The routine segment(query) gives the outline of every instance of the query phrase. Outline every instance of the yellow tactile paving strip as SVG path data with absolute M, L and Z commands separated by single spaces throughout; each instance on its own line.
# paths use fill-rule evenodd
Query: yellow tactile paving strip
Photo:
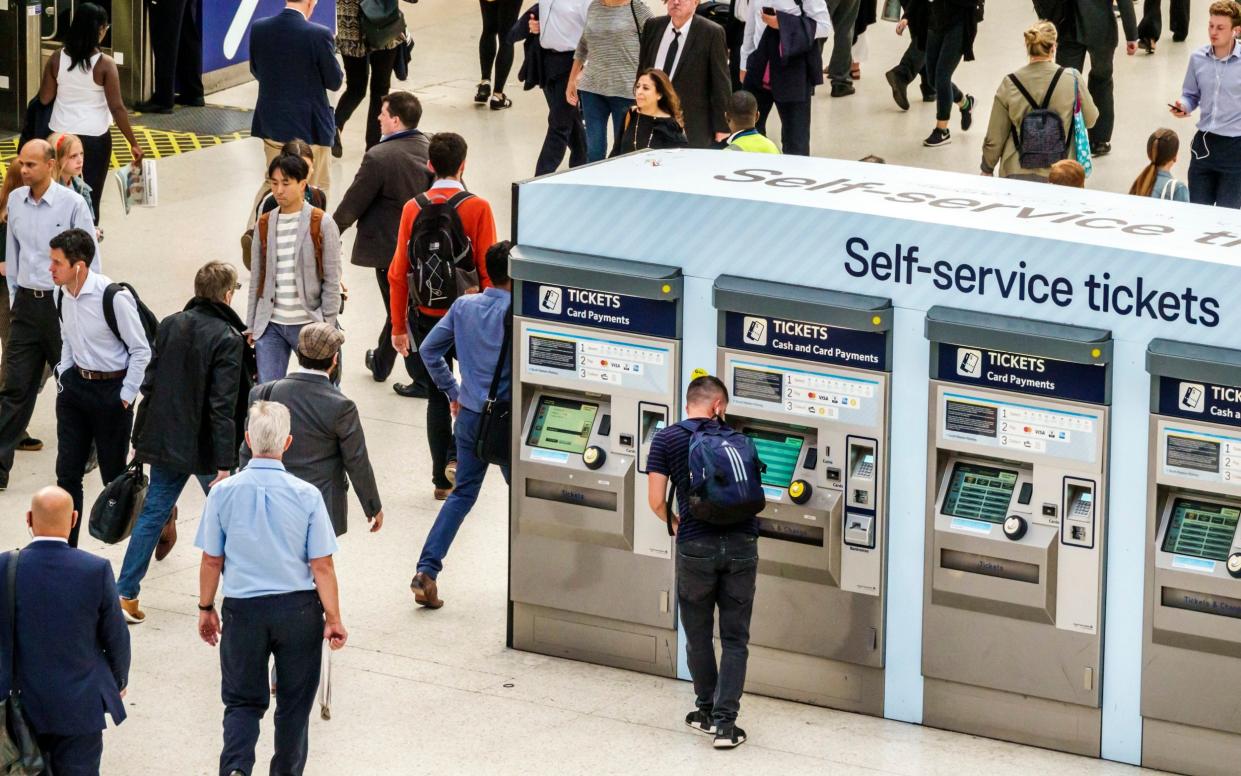
M 186 153 L 250 137 L 249 130 L 244 130 L 218 135 L 156 129 L 135 122 L 132 126 L 140 146 L 147 157 L 157 159 Z M 132 160 L 128 144 L 117 127 L 113 126 L 111 130 L 113 142 L 112 169 L 129 164 Z M 6 164 L 17 155 L 18 138 L 14 136 L 0 141 L 0 163 Z

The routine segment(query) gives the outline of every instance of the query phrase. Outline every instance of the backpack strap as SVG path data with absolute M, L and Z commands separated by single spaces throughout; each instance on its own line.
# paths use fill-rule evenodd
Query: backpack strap
M 16 586 L 18 561 L 21 550 L 19 549 L 7 553 L 5 598 L 3 604 L 9 627 L 5 637 L 8 643 L 8 648 L 5 663 L 5 668 L 10 679 L 10 695 L 20 695 L 20 690 L 15 672 L 16 628 Z
M 635 30 L 640 36 L 641 30 L 641 26 L 637 18 L 635 4 L 636 0 L 630 0 L 629 6 L 635 25 Z
M 446 203 L 455 210 L 466 201 L 475 197 L 472 193 L 462 190 L 451 197 Z
M 318 282 L 323 282 L 324 276 L 323 242 L 322 237 L 322 224 L 325 213 L 322 209 L 314 207 L 311 214 L 309 231 L 314 251 Z
M 1040 109 L 1047 110 L 1059 80 L 1065 69 L 1064 67 L 1060 67 L 1053 76 L 1043 100 Z
M 1017 77 L 1015 73 L 1010 73 L 1007 77 L 1023 97 L 1029 104 L 1032 109 L 1040 109 L 1040 104 L 1033 97 Z
M 122 290 L 129 290 L 133 294 L 131 287 L 127 283 L 113 282 L 104 289 L 102 307 L 105 321 L 112 333 L 124 345 L 124 341 L 120 333 L 115 308 L 115 296 Z
M 260 258 L 258 270 L 257 296 L 260 298 L 264 295 L 267 266 L 268 230 L 270 220 L 270 211 L 262 214 L 257 222 L 256 229 L 259 237 L 260 251 Z

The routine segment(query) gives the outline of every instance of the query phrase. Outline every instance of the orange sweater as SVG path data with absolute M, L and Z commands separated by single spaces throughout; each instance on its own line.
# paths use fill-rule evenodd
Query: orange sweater
M 407 332 L 407 306 L 409 297 L 408 274 L 410 270 L 408 244 L 413 224 L 421 210 L 415 198 L 411 199 L 403 207 L 394 256 L 388 271 L 390 290 L 392 329 L 395 334 Z M 493 213 L 488 202 L 479 196 L 475 196 L 460 204 L 458 211 L 465 233 L 470 239 L 480 280 L 480 290 L 491 285 L 486 269 L 485 256 L 487 251 L 496 241 L 496 230 Z M 458 189 L 447 187 L 433 187 L 425 193 L 432 202 L 445 202 L 457 193 Z M 441 318 L 445 311 L 419 307 L 420 314 Z

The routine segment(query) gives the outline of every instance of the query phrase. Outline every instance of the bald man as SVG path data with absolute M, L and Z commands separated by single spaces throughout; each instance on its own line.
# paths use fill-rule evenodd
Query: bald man
M 54 150 L 45 140 L 28 141 L 21 149 L 19 163 L 23 186 L 12 191 L 7 202 L 7 236 L 5 261 L 0 263 L 0 272 L 7 282 L 11 312 L 10 332 L 4 364 L 3 388 L 0 392 L 0 490 L 7 488 L 16 448 L 25 438 L 26 427 L 33 414 L 39 387 L 45 367 L 54 367 L 61 359 L 60 325 L 52 292 L 54 288 L 50 267 L 50 241 L 60 233 L 71 228 L 82 228 L 94 239 L 95 232 L 89 204 L 70 188 L 53 183 Z M 102 271 L 97 244 L 94 270 Z
M 77 517 L 70 494 L 57 487 L 45 487 L 34 495 L 26 520 L 34 539 L 22 550 L 5 554 L 0 602 L 10 594 L 10 564 L 16 562 L 16 650 L 15 683 L 21 690 L 26 714 L 46 759 L 47 773 L 87 776 L 99 775 L 106 711 L 117 725 L 125 719 L 124 698 L 130 664 L 130 643 L 109 561 L 68 545 L 67 540 Z M 5 607 L 0 605 L 0 634 L 13 629 Z

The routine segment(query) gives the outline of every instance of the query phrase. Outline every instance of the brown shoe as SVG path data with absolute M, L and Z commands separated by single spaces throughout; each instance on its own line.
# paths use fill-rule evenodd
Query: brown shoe
M 145 619 L 145 614 L 139 607 L 139 599 L 127 599 L 123 597 L 119 599 L 124 618 L 127 624 L 141 624 Z
M 434 488 L 433 495 L 435 500 L 442 501 L 446 500 L 449 494 L 452 492 L 453 488 Z
M 17 451 L 28 452 L 37 452 L 42 450 L 44 446 L 43 441 L 34 437 L 25 436 L 17 447 Z
M 161 532 L 155 552 L 155 560 L 160 561 L 164 560 L 172 550 L 177 540 L 177 531 L 176 524 L 178 511 L 175 504 Z
M 415 595 L 415 599 L 418 604 L 430 609 L 437 609 L 443 607 L 443 601 L 438 597 L 436 581 L 423 572 L 417 572 L 412 580 L 410 586 Z

